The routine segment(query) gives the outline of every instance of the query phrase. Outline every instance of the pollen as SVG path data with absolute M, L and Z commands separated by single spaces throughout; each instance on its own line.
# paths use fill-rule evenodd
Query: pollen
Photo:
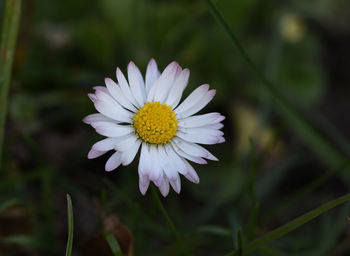
M 133 125 L 138 136 L 144 141 L 151 144 L 165 144 L 169 142 L 176 134 L 178 121 L 172 107 L 166 104 L 162 104 L 159 102 L 147 102 L 144 106 L 140 108 L 134 116 L 133 121 Z

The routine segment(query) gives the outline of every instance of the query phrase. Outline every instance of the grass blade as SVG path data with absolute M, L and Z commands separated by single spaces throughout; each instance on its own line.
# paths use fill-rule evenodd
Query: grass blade
M 112 233 L 110 232 L 106 232 L 104 235 L 107 242 L 110 248 L 111 249 L 114 256 L 123 256 L 123 252 L 122 254 L 121 249 L 116 239 Z
M 21 0 L 7 0 L 5 4 L 3 25 L 2 30 L 0 46 L 0 168 L 2 164 L 2 153 L 4 133 L 4 128 L 6 119 L 7 107 L 7 101 L 11 76 L 12 65 L 14 56 L 16 42 L 21 10 Z
M 243 249 L 245 253 L 252 252 L 258 248 L 265 245 L 270 242 L 277 239 L 290 232 L 301 226 L 306 223 L 312 220 L 318 216 L 333 208 L 350 200 L 350 193 L 345 195 L 327 203 L 301 216 L 282 226 L 255 240 L 245 245 Z M 237 256 L 239 252 L 238 251 L 234 251 L 227 254 L 226 256 Z
M 212 15 L 218 23 L 228 35 L 236 48 L 244 60 L 262 83 L 263 87 L 272 97 L 275 109 L 280 113 L 281 117 L 287 121 L 303 141 L 316 153 L 329 164 L 333 166 L 339 164 L 345 157 L 336 149 L 313 127 L 309 123 L 289 100 L 277 90 L 275 85 L 268 79 L 266 77 L 261 70 L 257 67 L 244 49 L 231 28 L 223 16 L 213 3 L 209 0 L 204 0 L 204 1 Z
M 66 250 L 66 256 L 71 256 L 73 243 L 74 224 L 73 219 L 73 210 L 71 198 L 69 194 L 67 194 L 67 204 L 68 222 L 68 238 Z

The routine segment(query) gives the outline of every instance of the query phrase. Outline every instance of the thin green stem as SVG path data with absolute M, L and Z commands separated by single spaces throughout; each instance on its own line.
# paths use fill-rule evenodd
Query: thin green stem
M 261 70 L 257 67 L 244 49 L 234 33 L 221 13 L 210 0 L 203 0 L 214 18 L 227 34 L 238 51 L 244 60 L 262 83 L 265 89 L 271 96 L 274 101 L 275 108 L 281 115 L 295 130 L 303 141 L 304 141 L 318 154 L 330 164 L 333 165 L 339 164 L 345 157 L 326 140 L 321 135 L 315 128 L 311 126 L 308 122 L 291 102 L 277 90 L 275 85 L 268 79 L 266 77 Z
M 180 247 L 184 255 L 190 255 L 180 235 L 174 225 L 171 219 L 167 213 L 166 210 L 161 201 L 158 193 L 153 185 L 151 187 L 152 194 L 155 202 L 157 206 L 161 212 L 166 222 L 176 239 L 179 247 Z
M 67 194 L 67 204 L 68 222 L 68 237 L 66 249 L 66 256 L 71 256 L 72 252 L 73 242 L 74 224 L 73 219 L 73 210 L 71 198 L 69 194 Z
M 270 242 L 277 239 L 290 232 L 310 221 L 329 210 L 333 208 L 350 200 L 350 193 L 349 193 L 325 204 L 301 216 L 282 226 L 255 240 L 247 244 L 243 248 L 244 252 L 247 253 L 252 252 L 258 248 L 265 245 Z M 225 256 L 238 256 L 238 251 L 232 251 Z
M 4 134 L 4 128 L 6 119 L 7 109 L 7 101 L 11 76 L 12 66 L 14 55 L 17 36 L 19 24 L 21 8 L 21 0 L 7 0 L 5 5 L 3 25 L 2 29 L 0 47 L 0 169 L 2 165 L 2 153 Z

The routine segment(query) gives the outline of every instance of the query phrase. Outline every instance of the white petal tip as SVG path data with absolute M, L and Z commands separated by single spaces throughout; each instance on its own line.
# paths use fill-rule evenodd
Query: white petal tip
M 107 77 L 104 79 L 105 83 L 106 84 L 107 84 L 113 81 L 111 78 Z
M 148 189 L 149 185 L 150 181 L 149 183 L 149 179 L 148 177 L 144 175 L 140 175 L 139 178 L 139 189 L 142 195 L 145 195 Z
M 226 141 L 224 137 L 220 137 L 219 139 L 218 137 L 217 143 L 222 143 Z
M 206 158 L 213 161 L 218 161 L 220 160 L 216 157 L 212 155 L 208 155 Z
M 82 122 L 84 122 L 86 124 L 90 124 L 90 122 L 88 118 L 86 117 L 85 116 L 82 120 Z
M 142 195 L 144 196 L 146 193 L 148 189 L 148 185 L 146 186 L 140 185 L 140 188 L 139 188 Z
M 136 66 L 133 61 L 130 61 L 128 64 L 128 68 L 132 68 L 136 67 Z
M 163 179 L 161 178 L 154 178 L 152 179 L 151 177 L 151 179 L 156 186 L 159 187 L 161 186 Z
M 199 184 L 200 180 L 200 179 L 197 174 L 198 173 L 192 173 L 192 175 L 186 174 L 185 176 L 188 180 L 192 182 L 192 183 Z
M 217 90 L 213 89 L 209 91 L 209 95 L 212 97 L 214 97 L 216 93 L 216 91 Z M 209 88 L 209 85 L 208 86 Z
M 163 197 L 166 197 L 168 195 L 169 191 L 162 191 L 160 190 L 161 193 Z
M 96 101 L 97 99 L 95 94 L 91 93 L 89 93 L 88 96 L 92 102 Z
M 217 121 L 218 122 L 220 122 L 226 119 L 226 117 L 222 115 L 221 114 Z

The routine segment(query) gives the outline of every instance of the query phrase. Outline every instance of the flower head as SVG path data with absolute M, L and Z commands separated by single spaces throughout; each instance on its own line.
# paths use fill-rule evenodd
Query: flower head
M 138 168 L 140 193 L 145 194 L 151 181 L 159 188 L 163 196 L 168 195 L 170 186 L 179 194 L 181 187 L 180 174 L 184 175 L 187 179 L 195 183 L 199 183 L 199 178 L 196 172 L 187 160 L 200 164 L 206 164 L 206 159 L 218 161 L 208 150 L 197 144 L 214 144 L 224 142 L 223 133 L 220 129 L 224 126 L 221 122 L 226 118 L 218 113 L 211 113 L 200 115 L 194 115 L 209 103 L 215 95 L 215 90 L 209 90 L 209 85 L 205 84 L 198 87 L 179 105 L 181 98 L 189 78 L 189 69 L 183 69 L 175 62 L 170 63 L 161 74 L 154 59 L 150 59 L 144 80 L 140 71 L 133 62 L 129 63 L 127 70 L 128 81 L 118 67 L 116 73 L 118 84 L 109 78 L 104 79 L 106 87 L 102 86 L 94 87 L 95 93 L 88 95 L 99 113 L 88 115 L 83 121 L 95 128 L 96 132 L 107 137 L 93 145 L 88 155 L 89 159 L 95 158 L 111 150 L 115 151 L 106 162 L 105 171 L 111 171 L 122 165 L 129 165 L 134 159 L 140 147 L 141 151 Z

